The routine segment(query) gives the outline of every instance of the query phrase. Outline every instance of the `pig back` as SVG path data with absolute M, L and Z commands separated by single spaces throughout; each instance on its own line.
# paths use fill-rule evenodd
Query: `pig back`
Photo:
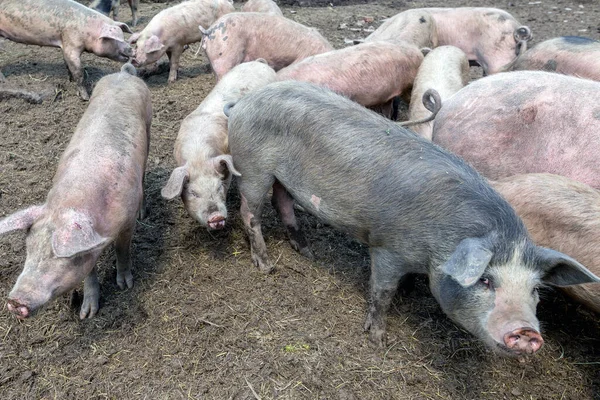
M 521 173 L 551 173 L 566 176 L 600 189 L 600 172 L 596 160 L 600 150 L 600 83 L 541 71 L 522 71 L 497 74 L 480 79 L 466 86 L 445 102 L 434 122 L 433 141 L 465 159 L 485 176 L 491 179 L 497 179 Z
M 560 251 L 579 261 L 596 275 L 600 275 L 600 192 L 584 184 L 559 175 L 547 174 L 521 174 L 490 182 L 509 202 L 523 220 L 535 244 Z M 596 312 L 600 314 L 600 284 L 592 283 L 561 288 L 567 294 Z
M 272 84 L 245 97 L 233 107 L 229 121 L 229 145 L 236 167 L 242 175 L 242 188 L 244 180 L 272 174 L 304 208 L 332 225 L 351 234 L 371 246 L 388 246 L 407 256 L 410 265 L 426 265 L 432 258 L 439 261 L 453 252 L 459 241 L 466 237 L 483 236 L 496 226 L 512 223 L 510 235 L 523 235 L 523 227 L 511 208 L 476 172 L 457 157 L 369 110 L 341 96 L 307 83 L 287 81 Z

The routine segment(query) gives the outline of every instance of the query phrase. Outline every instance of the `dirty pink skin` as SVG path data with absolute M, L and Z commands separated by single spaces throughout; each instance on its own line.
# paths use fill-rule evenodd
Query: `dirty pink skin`
M 90 99 L 83 83 L 83 71 L 80 58 L 81 54 L 85 51 L 120 62 L 126 62 L 133 54 L 131 47 L 124 40 L 123 32 L 132 33 L 126 24 L 116 22 L 101 14 L 74 1 L 68 0 L 3 0 L 0 9 L 0 37 L 4 37 L 19 43 L 62 48 L 65 62 L 72 78 L 77 84 L 80 97 L 85 100 Z
M 435 119 L 432 141 L 462 157 L 488 178 L 495 180 L 522 173 L 550 173 L 562 175 L 600 189 L 600 167 L 597 160 L 600 149 L 600 83 L 559 74 L 536 71 L 519 71 L 499 74 L 474 81 L 446 101 Z
M 507 70 L 542 70 L 550 72 L 555 72 L 593 80 L 600 81 L 600 42 L 595 40 L 582 37 L 559 37 L 539 43 L 517 58 L 515 61 Z
M 275 15 L 284 16 L 281 10 L 276 3 L 272 0 L 248 0 L 241 9 L 242 12 L 252 12 L 269 13 Z
M 437 29 L 433 18 L 427 9 L 412 9 L 400 13 L 388 19 L 377 29 L 365 38 L 365 42 L 380 41 L 387 41 L 395 43 L 409 43 L 421 48 L 426 47 L 433 48 L 438 46 L 438 38 Z
M 225 104 L 237 101 L 250 91 L 275 81 L 275 71 L 267 65 L 263 59 L 240 64 L 225 75 L 196 109 L 183 120 L 175 143 L 174 154 L 178 167 L 174 169 L 167 183 L 161 192 L 163 197 L 170 199 L 181 196 L 188 213 L 202 225 L 210 229 L 220 229 L 224 227 L 227 219 L 226 196 L 233 175 L 239 176 L 239 172 L 235 169 L 228 149 L 227 130 L 227 118 L 223 112 Z
M 596 275 L 600 275 L 600 214 L 600 192 L 584 184 L 559 175 L 547 174 L 523 174 L 509 177 L 496 181 L 491 181 L 492 186 L 506 198 L 523 220 L 534 242 L 539 245 L 556 249 L 578 260 Z M 600 283 L 590 283 L 579 285 L 568 286 L 559 288 L 600 315 Z
M 170 64 L 168 82 L 172 83 L 176 81 L 180 58 L 186 45 L 200 41 L 203 36 L 197 26 L 208 27 L 222 15 L 235 11 L 232 3 L 228 0 L 189 0 L 165 9 L 155 15 L 145 28 L 140 32 L 132 35 L 129 42 L 136 45 L 135 56 L 133 63 L 136 67 L 153 63 L 159 60 L 163 55 L 167 54 Z
M 423 12 L 429 13 L 434 20 L 437 33 L 437 45 L 453 45 L 464 51 L 470 61 L 475 61 L 481 65 L 485 74 L 491 74 L 499 72 L 502 67 L 512 61 L 518 54 L 517 42 L 521 42 L 520 49 L 531 37 L 531 33 L 528 27 L 520 25 L 513 16 L 503 10 L 492 8 L 463 7 L 459 8 L 427 8 L 410 10 L 411 15 Z M 387 26 L 382 25 L 383 30 L 382 37 L 393 37 L 393 28 L 396 27 L 395 19 L 405 20 L 404 13 L 400 13 L 386 22 Z M 371 35 L 378 34 L 379 29 Z M 398 30 L 403 26 L 399 23 Z
M 387 102 L 411 88 L 416 75 L 423 58 L 423 54 L 416 46 L 404 43 L 392 43 L 384 41 L 377 41 L 364 43 L 312 56 L 278 71 L 277 76 L 278 81 L 289 80 L 296 80 L 308 82 L 326 87 L 353 100 L 367 107 L 379 105 Z
M 93 317 L 98 310 L 99 286 L 95 266 L 96 260 L 109 243 L 114 242 L 117 256 L 117 283 L 120 288 L 132 287 L 130 245 L 138 213 L 143 203 L 143 179 L 148 150 L 151 119 L 151 96 L 143 81 L 127 72 L 121 72 L 104 77 L 97 83 L 86 111 L 83 115 L 70 142 L 61 158 L 45 203 L 19 211 L 0 220 L 0 234 L 19 229 L 27 230 L 27 256 L 24 268 L 8 297 L 8 309 L 19 318 L 26 318 L 46 302 L 74 288 L 84 280 L 84 297 L 79 318 Z M 122 68 L 135 71 L 129 63 Z
M 422 99 L 425 92 L 430 89 L 435 89 L 439 94 L 442 105 L 450 97 L 466 85 L 469 80 L 469 63 L 463 51 L 456 47 L 452 46 L 441 46 L 434 49 L 427 54 L 422 62 L 415 79 L 411 95 L 409 111 L 409 121 L 419 120 L 432 114 L 424 105 Z M 427 139 L 431 140 L 433 126 L 433 121 L 417 125 L 410 127 L 414 132 Z
M 270 14 L 249 12 L 227 14 L 220 18 L 208 29 L 202 41 L 202 45 L 210 62 L 217 79 L 221 79 L 227 72 L 240 63 L 263 58 L 276 71 L 312 55 L 318 54 L 333 50 L 332 46 L 316 29 L 307 27 L 284 17 Z
M 119 12 L 120 0 L 93 0 L 89 5 L 89 7 L 108 16 L 112 10 L 113 13 L 113 19 L 117 22 Z M 137 24 L 137 12 L 139 5 L 139 0 L 127 0 L 132 14 L 132 25 L 134 28 Z

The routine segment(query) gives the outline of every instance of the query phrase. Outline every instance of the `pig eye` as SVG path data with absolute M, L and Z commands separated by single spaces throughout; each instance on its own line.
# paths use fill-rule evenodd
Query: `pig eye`
M 190 190 L 189 193 L 194 197 L 198 198 L 201 196 L 198 193 L 193 190 Z
M 492 287 L 492 285 L 489 279 L 487 278 L 481 278 L 480 281 L 486 288 L 487 289 L 491 289 Z

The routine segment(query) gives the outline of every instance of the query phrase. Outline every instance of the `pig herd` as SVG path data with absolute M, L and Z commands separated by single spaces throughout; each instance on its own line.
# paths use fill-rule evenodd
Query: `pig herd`
M 48 301 L 85 282 L 81 319 L 97 314 L 100 293 L 95 263 L 105 247 L 114 242 L 117 261 L 117 283 L 120 288 L 133 286 L 130 247 L 137 218 L 145 218 L 143 185 L 152 117 L 151 94 L 134 67 L 154 68 L 165 53 L 170 60 L 169 84 L 176 81 L 181 56 L 189 44 L 200 41 L 218 83 L 182 123 L 174 147 L 176 167 L 160 192 L 165 199 L 181 198 L 189 215 L 208 229 L 223 229 L 229 217 L 225 198 L 234 175 L 242 198 L 240 216 L 250 243 L 252 263 L 267 274 L 274 269 L 261 230 L 261 213 L 271 190 L 271 202 L 285 225 L 292 247 L 308 259 L 315 257 L 295 215 L 295 205 L 369 246 L 371 259 L 370 300 L 364 328 L 375 345 L 386 346 L 386 314 L 400 281 L 407 273 L 427 274 L 431 292 L 449 318 L 503 355 L 535 354 L 544 343 L 536 313 L 539 286 L 558 286 L 596 312 L 600 312 L 600 251 L 600 193 L 600 168 L 595 160 L 600 151 L 600 42 L 580 37 L 557 37 L 527 49 L 533 33 L 507 12 L 491 8 L 428 8 L 407 10 L 388 19 L 368 37 L 353 46 L 335 50 L 318 31 L 286 18 L 272 0 L 248 0 L 238 13 L 228 0 L 188 0 L 163 10 L 126 42 L 122 32 L 132 33 L 129 27 L 104 15 L 118 16 L 118 0 L 95 0 L 89 8 L 70 0 L 0 0 L 0 36 L 20 43 L 59 47 L 81 98 L 90 102 L 61 158 L 45 203 L 28 207 L 0 220 L 0 235 L 15 230 L 27 230 L 25 266 L 8 298 L 7 308 L 19 318 L 27 318 Z M 103 77 L 88 96 L 79 55 L 85 51 L 126 63 L 120 72 Z M 407 129 L 392 119 L 399 100 L 409 102 L 409 120 L 433 120 Z M 469 84 L 469 63 L 479 64 L 487 76 Z M 129 0 L 134 27 L 137 21 L 138 0 Z

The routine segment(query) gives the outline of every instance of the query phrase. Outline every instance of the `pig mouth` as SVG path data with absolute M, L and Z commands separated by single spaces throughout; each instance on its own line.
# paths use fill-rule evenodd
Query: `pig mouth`
M 225 226 L 226 219 L 222 216 L 218 216 L 211 218 L 208 222 L 208 228 L 212 230 L 216 230 L 223 229 Z
M 23 320 L 30 316 L 31 316 L 33 310 L 28 306 L 23 304 L 16 300 L 12 299 L 8 299 L 7 305 L 7 309 L 14 315 L 19 319 Z

